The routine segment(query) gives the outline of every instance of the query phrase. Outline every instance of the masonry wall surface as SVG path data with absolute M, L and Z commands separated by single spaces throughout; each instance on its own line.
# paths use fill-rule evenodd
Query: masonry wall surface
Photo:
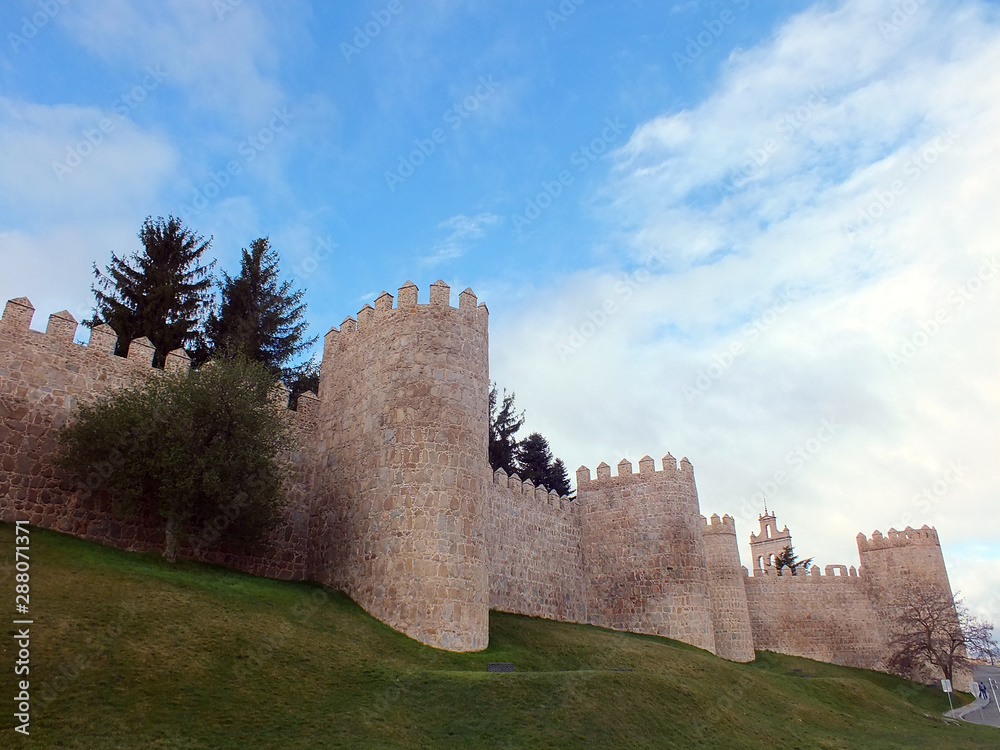
M 129 385 L 159 372 L 151 368 L 153 348 L 144 338 L 133 342 L 127 359 L 113 355 L 117 337 L 104 326 L 94 329 L 88 346 L 73 343 L 78 324 L 67 311 L 51 316 L 45 333 L 29 329 L 34 310 L 27 299 L 9 301 L 0 322 L 0 521 L 26 520 L 35 525 L 51 528 L 115 547 L 139 551 L 162 551 L 164 539 L 155 518 L 118 515 L 100 488 L 103 466 L 96 466 L 82 488 L 75 485 L 57 465 L 57 430 L 67 423 L 78 403 L 88 403 L 111 390 Z M 276 578 L 302 578 L 306 576 L 309 488 L 308 447 L 287 457 L 294 465 L 297 478 L 290 487 L 284 522 L 263 547 L 253 553 L 206 543 L 216 537 L 211 528 L 185 529 L 189 537 L 178 549 L 179 557 L 193 557 Z M 310 432 L 309 398 L 302 413 L 289 415 L 300 435 Z M 187 368 L 186 356 L 170 355 L 167 367 Z
M 448 287 L 441 281 L 431 286 L 430 304 L 417 304 L 417 288 L 409 283 L 400 288 L 397 306 L 387 293 L 326 336 L 320 388 L 320 461 L 315 512 L 317 552 L 312 565 L 315 578 L 344 591 L 375 617 L 416 639 L 433 646 L 459 651 L 484 649 L 488 643 L 488 589 L 485 537 L 487 490 L 492 481 L 487 459 L 488 423 L 488 314 L 469 289 L 460 295 L 459 308 L 450 307 Z
M 747 603 L 755 648 L 814 659 L 825 662 L 863 668 L 885 670 L 887 639 L 881 621 L 868 595 L 863 578 L 856 576 L 820 575 L 817 567 L 812 575 L 792 575 L 760 574 L 745 578 Z
M 591 590 L 588 619 L 591 623 L 611 628 L 666 636 L 715 652 L 708 575 L 698 501 L 692 465 L 683 458 L 679 467 L 669 453 L 663 460 L 663 469 L 656 472 L 654 461 L 646 455 L 639 463 L 639 472 L 634 474 L 628 461 L 619 462 L 618 476 L 611 476 L 610 467 L 601 463 L 593 480 L 584 466 L 577 472 L 578 498 L 583 508 L 583 556 Z
M 564 621 L 586 622 L 589 587 L 586 579 L 581 545 L 582 527 L 581 502 L 567 499 L 520 481 L 515 474 L 509 478 L 501 469 L 496 472 L 489 493 L 489 509 L 486 531 L 491 609 Z

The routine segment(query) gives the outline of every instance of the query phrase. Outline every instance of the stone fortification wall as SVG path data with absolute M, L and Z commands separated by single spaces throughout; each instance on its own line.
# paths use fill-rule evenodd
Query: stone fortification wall
M 57 430 L 67 423 L 78 403 L 90 403 L 104 393 L 130 385 L 155 372 L 151 366 L 154 348 L 145 337 L 132 342 L 126 358 L 114 356 L 117 336 L 105 325 L 94 328 L 87 346 L 74 343 L 78 322 L 66 311 L 50 315 L 45 333 L 29 328 L 35 310 L 26 298 L 8 301 L 0 325 L 0 521 L 24 520 L 112 546 L 139 551 L 162 551 L 163 537 L 152 518 L 120 517 L 100 490 L 104 466 L 96 466 L 82 488 L 76 487 L 56 464 L 58 449 Z M 217 538 L 212 529 L 186 529 L 192 537 L 178 549 L 179 556 L 193 557 L 276 578 L 305 578 L 308 554 L 308 447 L 288 457 L 298 474 L 290 490 L 284 525 L 256 555 L 207 544 Z M 313 424 L 316 399 L 307 394 L 298 412 L 289 414 L 301 436 L 309 432 Z M 190 363 L 182 349 L 168 355 L 166 368 L 186 370 Z M 224 517 L 212 520 L 221 526 L 228 523 Z
M 589 622 L 606 627 L 666 636 L 715 652 L 708 575 L 693 467 L 685 457 L 678 466 L 674 458 L 668 453 L 659 472 L 648 455 L 639 461 L 639 473 L 633 473 L 631 464 L 623 459 L 618 465 L 618 475 L 613 477 L 609 465 L 600 463 L 595 480 L 586 466 L 577 471 L 577 497 L 583 508 L 583 554 L 590 587 Z
M 823 576 L 815 565 L 809 575 L 777 575 L 773 572 L 756 571 L 754 576 L 745 578 L 746 595 L 755 648 L 814 659 L 825 662 L 872 669 L 885 669 L 887 637 L 869 595 L 863 576 L 859 577 L 856 569 L 830 565 Z
M 429 304 L 417 304 L 417 287 L 409 282 L 399 289 L 398 304 L 388 292 L 326 335 L 320 387 L 319 446 L 321 457 L 316 498 L 314 578 L 343 590 L 378 619 L 424 643 L 449 650 L 479 650 L 488 644 L 488 595 L 485 524 L 487 490 L 492 484 L 487 457 L 488 429 L 488 313 L 470 289 L 460 293 L 458 309 L 450 306 L 450 288 L 440 281 L 431 286 Z
M 762 534 L 751 537 L 759 570 L 750 578 L 740 564 L 732 518 L 702 518 L 691 463 L 666 455 L 659 471 L 649 455 L 639 461 L 637 474 L 623 458 L 614 477 L 608 464 L 577 470 L 577 500 L 562 499 L 501 472 L 491 475 L 488 463 L 488 312 L 468 289 L 453 309 L 445 283 L 431 285 L 429 304 L 418 304 L 416 286 L 406 283 L 395 300 L 387 292 L 326 335 L 319 396 L 304 394 L 290 417 L 302 447 L 286 457 L 295 469 L 283 525 L 254 554 L 213 546 L 215 531 L 229 522 L 221 516 L 191 535 L 177 553 L 276 578 L 311 578 L 346 592 L 375 617 L 416 639 L 439 648 L 464 651 L 487 647 L 488 608 L 676 638 L 738 662 L 752 660 L 754 647 L 859 667 L 884 668 L 888 640 L 882 624 L 892 613 L 891 602 L 914 579 L 952 595 L 936 532 L 926 527 L 857 537 L 863 571 L 828 565 L 825 575 L 776 576 L 766 563 L 791 537 L 769 515 L 761 516 Z M 116 338 L 105 325 L 94 329 L 87 347 L 73 342 L 78 324 L 67 311 L 50 316 L 45 333 L 29 329 L 34 310 L 24 298 L 8 302 L 0 322 L 0 521 L 23 520 L 121 548 L 159 552 L 164 542 L 154 518 L 120 518 L 100 489 L 103 466 L 96 466 L 84 489 L 76 488 L 57 467 L 57 432 L 79 404 L 152 375 L 153 346 L 144 338 L 132 342 L 127 358 L 113 356 Z M 190 364 L 181 350 L 168 355 L 166 368 L 183 371 Z
M 731 661 L 748 662 L 755 660 L 754 645 L 744 580 L 746 573 L 740 562 L 734 518 L 726 514 L 721 519 L 714 513 L 709 520 L 704 519 L 703 538 L 706 554 L 713 625 L 717 655 Z
M 581 550 L 582 514 L 580 501 L 573 501 L 519 479 L 516 474 L 509 477 L 501 468 L 494 473 L 494 480 L 489 492 L 489 509 L 486 531 L 491 609 L 564 621 L 586 622 L 588 589 Z

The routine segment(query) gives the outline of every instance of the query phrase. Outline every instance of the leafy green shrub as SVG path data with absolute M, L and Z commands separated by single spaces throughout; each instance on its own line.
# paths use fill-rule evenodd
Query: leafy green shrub
M 155 372 L 142 382 L 109 395 L 93 404 L 80 406 L 77 419 L 59 432 L 65 449 L 60 462 L 82 483 L 104 490 L 124 512 L 154 511 L 162 519 L 165 533 L 164 558 L 175 560 L 178 540 L 189 528 L 202 528 L 218 519 L 225 519 L 222 538 L 244 544 L 256 542 L 278 522 L 285 499 L 284 487 L 287 471 L 279 455 L 293 447 L 286 410 L 274 404 L 277 382 L 267 367 L 243 358 L 217 361 L 185 373 Z M 99 466 L 98 482 L 91 480 Z

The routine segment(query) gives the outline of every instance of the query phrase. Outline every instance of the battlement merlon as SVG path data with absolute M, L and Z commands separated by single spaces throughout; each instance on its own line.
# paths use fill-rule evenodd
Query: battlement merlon
M 724 515 L 721 519 L 717 514 L 712 514 L 709 518 L 701 517 L 704 524 L 703 533 L 708 534 L 726 534 L 736 537 L 735 519 L 728 514 Z
M 331 348 L 340 341 L 346 342 L 353 334 L 364 333 L 377 327 L 381 321 L 394 314 L 434 309 L 446 311 L 480 327 L 484 331 L 488 329 L 488 310 L 486 304 L 480 304 L 474 292 L 469 287 L 459 294 L 459 307 L 452 307 L 450 301 L 450 287 L 443 281 L 439 280 L 430 286 L 430 298 L 428 303 L 422 304 L 418 302 L 418 287 L 409 280 L 399 288 L 395 303 L 392 295 L 385 290 L 374 300 L 374 307 L 370 304 L 366 304 L 358 311 L 356 319 L 349 315 L 341 325 L 339 329 L 335 326 L 330 328 L 324 338 L 324 357 L 330 352 Z
M 694 480 L 693 466 L 687 458 L 682 458 L 679 464 L 669 452 L 662 458 L 662 470 L 656 470 L 654 460 L 648 454 L 638 461 L 639 472 L 633 472 L 632 463 L 624 458 L 617 464 L 617 475 L 612 475 L 611 466 L 605 462 L 601 462 L 596 469 L 596 478 L 592 478 L 590 468 L 582 464 L 576 471 L 577 489 L 599 482 L 608 481 L 616 482 L 643 481 L 650 479 L 674 482 L 684 480 L 693 484 Z
M 10 331 L 21 330 L 28 330 L 34 314 L 34 308 L 30 301 L 25 297 L 21 297 L 8 300 L 6 304 L 2 318 L 0 318 L 0 326 Z
M 919 530 L 908 526 L 900 532 L 891 527 L 884 537 L 878 529 L 873 532 L 870 539 L 863 533 L 857 534 L 857 541 L 859 553 L 867 551 L 890 549 L 913 546 L 941 546 L 936 529 L 925 524 Z

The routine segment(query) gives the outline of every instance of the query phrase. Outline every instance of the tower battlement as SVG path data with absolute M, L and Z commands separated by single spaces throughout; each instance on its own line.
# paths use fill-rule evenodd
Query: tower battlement
M 938 535 L 935 528 L 925 525 L 918 529 L 914 529 L 908 525 L 904 530 L 900 531 L 890 528 L 884 537 L 879 530 L 875 530 L 869 539 L 864 533 L 857 534 L 857 541 L 859 552 L 879 550 L 895 549 L 912 546 L 940 546 Z
M 577 486 L 591 485 L 607 480 L 623 482 L 636 481 L 644 481 L 650 478 L 667 481 L 677 481 L 684 479 L 694 482 L 693 466 L 686 457 L 682 458 L 679 464 L 669 452 L 663 458 L 661 464 L 663 469 L 657 470 L 654 459 L 647 455 L 638 461 L 638 473 L 633 472 L 632 463 L 623 457 L 617 464 L 617 475 L 612 475 L 611 466 L 604 462 L 599 463 L 596 470 L 596 478 L 592 478 L 590 468 L 582 464 L 576 471 Z
M 324 338 L 325 350 L 338 343 L 342 346 L 350 345 L 356 334 L 363 334 L 377 329 L 382 322 L 395 315 L 403 313 L 433 313 L 460 316 L 464 322 L 473 323 L 485 333 L 488 327 L 489 312 L 485 304 L 481 304 L 470 287 L 459 294 L 459 307 L 452 307 L 450 303 L 450 287 L 440 280 L 431 285 L 429 301 L 425 303 L 418 303 L 418 287 L 409 281 L 399 288 L 397 299 L 385 290 L 376 298 L 374 306 L 366 303 L 359 311 L 356 318 L 348 315 L 339 327 L 331 327 Z
M 720 518 L 717 514 L 712 514 L 709 518 L 701 517 L 704 524 L 703 534 L 729 534 L 735 536 L 736 532 L 735 521 L 733 517 L 728 514 L 726 514 Z

